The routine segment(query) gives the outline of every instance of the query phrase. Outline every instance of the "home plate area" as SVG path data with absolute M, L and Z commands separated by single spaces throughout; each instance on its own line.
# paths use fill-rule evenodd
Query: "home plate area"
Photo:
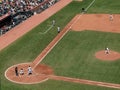
M 32 63 L 21 63 L 23 64 L 19 64 L 12 66 L 6 70 L 5 75 L 6 78 L 12 82 L 22 84 L 33 84 L 42 82 L 48 80 L 48 76 L 53 74 L 53 71 L 49 66 L 41 64 L 37 65 L 33 70 L 31 75 L 28 75 L 28 68 L 30 65 L 32 69 L 33 67 Z M 21 67 L 24 71 L 24 74 L 22 75 L 18 74 L 18 76 L 16 76 L 15 69 L 15 67 L 18 67 L 18 71 L 20 71 Z

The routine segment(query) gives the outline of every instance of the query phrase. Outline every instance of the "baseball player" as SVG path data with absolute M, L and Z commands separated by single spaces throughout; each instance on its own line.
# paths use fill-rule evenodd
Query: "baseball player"
M 85 13 L 85 8 L 82 8 L 82 12 Z
M 111 13 L 109 16 L 110 21 L 113 21 L 113 15 Z
M 32 73 L 32 69 L 30 65 L 28 68 L 28 75 L 31 75 Z
M 24 71 L 21 67 L 19 74 L 20 72 L 20 75 L 24 75 Z
M 105 50 L 105 54 L 109 54 L 110 52 L 109 48 L 107 47 Z
M 52 26 L 55 26 L 55 20 L 52 21 Z
M 60 32 L 60 27 L 57 27 L 57 30 L 59 34 Z
M 16 76 L 20 75 L 18 73 L 18 67 L 15 67 L 15 72 Z

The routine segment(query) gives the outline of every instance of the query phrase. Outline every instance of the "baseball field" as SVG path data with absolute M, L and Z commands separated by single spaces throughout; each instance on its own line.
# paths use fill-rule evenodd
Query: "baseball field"
M 30 31 L 5 48 L 0 51 L 0 86 L 1 90 L 120 90 L 120 54 L 119 54 L 117 59 L 113 60 L 102 59 L 98 59 L 95 54 L 100 51 L 104 50 L 107 47 L 109 47 L 110 51 L 114 51 L 114 53 L 120 53 L 120 0 L 83 0 L 82 2 L 73 0 L 73 1 L 62 9 Z M 47 76 L 51 78 L 45 81 L 40 83 L 27 84 L 23 83 L 12 82 L 5 78 L 5 71 L 10 67 L 17 64 L 24 63 L 33 62 L 42 52 L 56 36 L 60 35 L 66 26 L 71 26 L 67 28 L 67 32 L 51 50 L 47 54 L 41 61 L 40 64 L 48 66 L 52 69 L 53 75 Z M 103 21 L 95 21 L 94 25 L 90 22 L 88 27 L 83 25 L 83 23 L 84 19 L 89 17 L 83 15 L 90 15 L 94 14 L 92 18 L 87 19 L 85 22 L 94 21 L 95 16 Z M 109 21 L 109 14 L 113 14 L 115 16 L 113 21 Z M 79 16 L 69 25 L 70 21 L 77 15 Z M 57 29 L 58 25 L 60 27 L 61 33 L 57 34 Z M 103 22 L 106 21 L 107 25 L 100 25 L 99 22 Z M 55 20 L 55 26 L 51 26 L 52 20 Z M 86 10 L 85 14 L 80 9 L 84 7 Z M 117 56 L 112 56 L 108 55 L 104 57 L 115 57 Z M 81 29 L 82 27 L 86 27 L 85 30 Z M 95 28 L 95 26 L 100 27 L 101 28 Z M 90 83 L 85 81 L 90 80 Z M 85 25 L 89 24 L 88 23 L 84 23 Z M 110 27 L 108 28 L 102 28 L 104 27 Z M 112 29 L 110 31 L 106 29 Z M 61 78 L 55 78 L 59 76 Z M 98 81 L 100 83 L 94 83 Z M 108 16 L 108 21 L 106 20 Z M 16 78 L 21 78 L 20 76 Z M 94 28 L 90 26 L 94 26 Z

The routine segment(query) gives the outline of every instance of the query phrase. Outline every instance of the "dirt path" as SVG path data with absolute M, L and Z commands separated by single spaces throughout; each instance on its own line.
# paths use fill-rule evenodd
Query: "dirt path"
M 71 0 L 60 0 L 60 1 L 56 3 L 56 4 L 42 12 L 43 13 L 37 14 L 35 15 L 30 18 L 17 26 L 16 27 L 12 29 L 8 32 L 5 34 L 1 36 L 0 37 L 0 51 L 4 48 L 6 47 L 13 42 L 28 32 L 33 28 L 41 23 L 47 19 L 58 11 L 71 2 L 73 1 Z
M 70 82 L 84 84 L 92 85 L 99 86 L 112 88 L 116 88 L 120 89 L 120 84 L 116 84 L 103 82 L 94 81 L 90 80 L 80 79 L 67 77 L 59 76 L 50 75 L 49 77 L 50 79 L 59 80 Z

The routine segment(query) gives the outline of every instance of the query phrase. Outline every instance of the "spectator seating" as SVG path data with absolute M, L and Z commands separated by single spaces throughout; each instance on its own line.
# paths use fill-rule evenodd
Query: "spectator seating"
M 53 5 L 60 0 L 2 0 L 0 3 L 0 35 L 4 34 L 5 33 L 10 30 L 10 29 L 14 27 L 20 23 L 33 15 L 37 13 L 40 13 L 46 9 Z

